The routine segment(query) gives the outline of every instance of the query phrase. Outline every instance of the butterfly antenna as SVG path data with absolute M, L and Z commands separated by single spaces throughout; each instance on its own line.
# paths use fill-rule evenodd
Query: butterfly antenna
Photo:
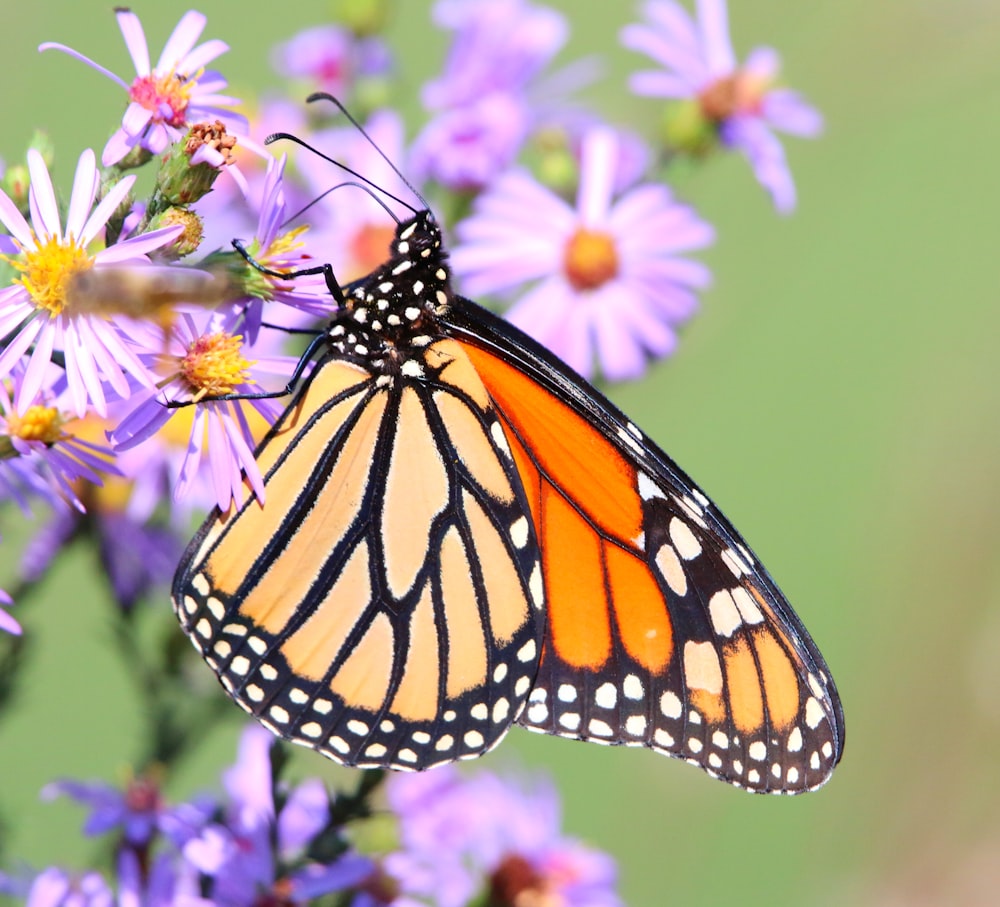
M 335 190 L 347 187 L 355 187 L 367 193 L 373 201 L 380 205 L 386 212 L 398 225 L 401 221 L 388 205 L 372 187 L 353 181 L 345 181 L 326 190 L 284 221 L 282 228 L 299 218 L 315 205 Z
M 342 162 L 335 159 L 324 153 L 304 140 L 290 133 L 279 132 L 269 135 L 263 144 L 268 145 L 279 140 L 288 140 L 310 151 L 325 160 L 333 164 L 345 172 L 359 180 L 380 194 L 393 200 L 404 206 L 414 214 L 419 212 L 409 203 L 389 192 L 355 171 Z M 413 191 L 410 185 L 405 183 Z M 393 171 L 397 172 L 393 166 Z
M 338 98 L 326 92 L 314 92 L 307 97 L 307 104 L 320 100 L 326 100 L 334 104 L 350 123 L 365 139 L 420 202 L 426 211 L 430 209 L 426 200 L 415 187 L 403 174 L 377 143 L 370 136 L 358 121 Z

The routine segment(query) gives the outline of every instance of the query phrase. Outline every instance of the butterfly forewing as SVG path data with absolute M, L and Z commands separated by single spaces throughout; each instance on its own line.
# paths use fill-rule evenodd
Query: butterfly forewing
M 840 757 L 844 730 L 836 692 L 818 651 L 776 587 L 723 516 L 678 468 L 609 402 L 526 337 L 469 303 L 456 318 L 455 330 L 481 376 L 508 431 L 540 543 L 546 590 L 547 627 L 539 675 L 520 723 L 531 729 L 606 744 L 644 745 L 694 763 L 716 776 L 754 791 L 795 792 L 822 785 Z
M 416 769 L 482 754 L 501 739 L 524 704 L 536 674 L 542 628 L 542 589 L 537 543 L 505 435 L 481 383 L 458 345 L 443 339 L 428 346 L 408 374 L 387 382 L 357 363 L 333 357 L 322 360 L 256 454 L 265 477 L 265 506 L 252 498 L 234 513 L 212 515 L 190 547 L 174 585 L 175 604 L 183 626 L 233 698 L 277 734 L 311 747 L 344 764 Z

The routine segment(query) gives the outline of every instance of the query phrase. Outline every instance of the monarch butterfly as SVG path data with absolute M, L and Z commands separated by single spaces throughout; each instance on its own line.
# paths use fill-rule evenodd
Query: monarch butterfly
M 666 454 L 596 389 L 524 333 L 452 290 L 441 233 L 429 210 L 398 223 L 388 262 L 344 291 L 327 275 L 339 307 L 316 344 L 312 369 L 255 453 L 267 488 L 264 507 L 254 499 L 211 515 L 188 547 L 173 583 L 173 602 L 183 627 L 232 698 L 273 732 L 346 765 L 416 770 L 481 755 L 495 746 L 514 723 L 536 731 L 600 743 L 642 746 L 694 763 L 713 776 L 755 792 L 795 793 L 821 786 L 841 757 L 845 724 L 836 689 L 824 660 L 780 591 L 724 516 Z

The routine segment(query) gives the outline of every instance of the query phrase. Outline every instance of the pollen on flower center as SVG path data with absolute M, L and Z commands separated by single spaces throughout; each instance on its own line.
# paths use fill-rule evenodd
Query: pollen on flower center
M 66 420 L 56 408 L 37 405 L 32 405 L 21 416 L 13 412 L 7 416 L 7 434 L 25 441 L 40 441 L 50 445 L 66 439 L 68 435 L 62 430 Z
M 615 277 L 619 269 L 619 258 L 614 238 L 609 234 L 580 227 L 576 231 L 566 245 L 564 257 L 564 274 L 575 290 L 595 289 Z
M 67 303 L 67 290 L 71 279 L 76 275 L 91 268 L 93 261 L 84 249 L 71 239 L 64 241 L 52 235 L 33 250 L 26 250 L 17 257 L 4 258 L 23 274 L 15 280 L 24 286 L 36 306 L 56 316 L 63 311 Z
M 138 77 L 133 81 L 129 91 L 130 99 L 151 111 L 155 120 L 176 127 L 184 126 L 189 99 L 191 79 L 185 80 L 173 73 L 161 76 L 154 74 Z
M 245 359 L 241 352 L 243 336 L 218 332 L 199 337 L 189 347 L 187 353 L 180 362 L 180 373 L 192 391 L 194 401 L 198 401 L 207 396 L 217 396 L 231 393 L 239 383 L 253 383 L 247 372 L 252 363 Z
M 699 100 L 704 116 L 714 122 L 721 122 L 739 113 L 748 114 L 759 113 L 762 100 L 767 91 L 769 84 L 767 80 L 757 75 L 743 71 L 738 71 L 730 75 L 718 79 L 700 93 Z
M 508 854 L 502 860 L 490 878 L 490 893 L 489 904 L 507 907 L 557 907 L 564 903 L 563 899 L 550 890 L 546 880 L 523 856 L 516 854 Z

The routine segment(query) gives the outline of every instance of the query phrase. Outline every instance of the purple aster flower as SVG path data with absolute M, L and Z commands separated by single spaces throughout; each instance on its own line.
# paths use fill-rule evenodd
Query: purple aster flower
M 521 171 L 509 172 L 477 200 L 472 216 L 456 226 L 459 243 L 450 257 L 456 273 L 463 278 L 463 291 L 473 298 L 483 294 L 506 293 L 528 282 L 534 285 L 507 313 L 508 319 L 543 343 L 585 377 L 594 374 L 595 359 L 606 378 L 617 380 L 639 377 L 649 357 L 669 356 L 676 344 L 675 327 L 692 315 L 697 306 L 695 291 L 710 283 L 707 267 L 681 255 L 712 243 L 714 230 L 690 208 L 677 202 L 665 185 L 642 184 L 614 199 L 618 141 L 609 129 L 592 130 L 583 142 L 577 203 L 575 208 Z
M 283 174 L 286 160 L 284 155 L 279 159 L 269 158 L 265 181 L 262 189 L 257 228 L 253 239 L 245 248 L 258 264 L 271 270 L 293 271 L 313 266 L 316 262 L 303 249 L 306 224 L 287 231 L 283 229 L 287 219 Z M 265 304 L 271 302 L 286 305 L 317 318 L 329 318 L 333 303 L 329 290 L 322 275 L 305 276 L 288 281 L 263 273 L 248 265 L 245 273 L 246 289 L 245 319 L 244 328 L 249 343 L 256 343 L 261 325 Z
M 133 777 L 123 790 L 102 782 L 82 782 L 67 779 L 53 782 L 42 790 L 41 798 L 49 800 L 66 795 L 91 809 L 83 828 L 86 836 L 98 836 L 120 829 L 125 843 L 134 848 L 143 848 L 149 845 L 155 833 L 164 829 L 175 830 L 178 824 L 174 808 L 168 807 L 163 798 L 159 783 L 153 775 L 148 774 Z M 192 808 L 197 808 L 201 816 L 201 825 L 205 824 L 211 814 L 211 806 L 200 804 L 185 804 L 179 814 L 187 817 Z
M 80 53 L 64 45 L 50 42 L 40 45 L 39 50 L 55 49 L 60 50 L 84 62 L 116 82 L 128 93 L 129 102 L 120 127 L 110 139 L 103 152 L 102 163 L 107 166 L 117 163 L 137 145 L 156 155 L 184 134 L 189 126 L 202 121 L 220 119 L 235 131 L 246 130 L 246 120 L 228 108 L 239 103 L 237 99 L 217 93 L 228 84 L 217 72 L 204 70 L 205 65 L 228 50 L 228 45 L 219 40 L 211 40 L 195 46 L 205 26 L 206 16 L 195 11 L 188 11 L 173 30 L 155 67 L 151 67 L 148 46 L 139 18 L 128 9 L 118 8 L 116 16 L 137 74 L 130 84 Z
M 217 400 L 212 398 L 232 393 L 254 393 L 259 391 L 250 375 L 251 364 L 243 355 L 243 337 L 232 330 L 239 313 L 205 313 L 181 314 L 168 331 L 155 324 L 137 324 L 131 339 L 141 351 L 140 358 L 161 377 L 155 389 L 140 388 L 130 396 L 130 410 L 110 436 L 116 449 L 127 450 L 149 439 L 171 422 L 187 428 L 188 441 L 173 497 L 182 498 L 192 487 L 202 460 L 207 457 L 218 506 L 225 511 L 231 500 L 242 502 L 245 490 L 242 476 L 263 503 L 263 485 L 253 453 L 255 439 L 247 413 L 256 411 L 269 426 L 282 408 L 271 399 Z M 268 361 L 268 371 L 289 376 L 297 360 L 291 357 L 277 357 Z M 170 400 L 192 405 L 170 408 L 164 404 Z
M 426 85 L 423 94 L 424 103 L 431 109 L 440 109 L 473 102 L 495 90 L 522 92 L 542 72 L 565 42 L 569 30 L 564 17 L 553 9 L 532 4 L 524 0 L 480 0 L 472 4 L 465 0 L 440 0 L 435 5 L 433 15 L 436 24 L 455 33 L 442 76 Z
M 286 42 L 277 45 L 272 54 L 272 63 L 276 71 L 283 76 L 309 80 L 315 88 L 345 99 L 359 78 L 377 77 L 388 73 L 392 65 L 392 56 L 384 42 L 376 37 L 360 37 L 337 25 L 329 24 L 315 27 L 302 31 Z
M 434 7 L 436 24 L 454 32 L 450 54 L 441 77 L 429 83 L 422 92 L 425 106 L 436 114 L 415 141 L 410 166 L 420 178 L 433 179 L 454 190 L 480 189 L 511 164 L 539 115 L 528 97 L 533 82 L 566 40 L 567 28 L 564 18 L 556 11 L 520 0 L 483 0 L 474 4 L 457 0 L 441 0 Z
M 32 882 L 25 901 L 25 907 L 114 907 L 114 896 L 106 881 L 96 872 L 91 871 L 80 874 L 71 874 L 59 868 L 51 867 L 39 873 Z
M 461 907 L 486 892 L 486 903 L 512 905 L 524 903 L 571 904 L 575 907 L 621 907 L 615 890 L 616 872 L 613 859 L 562 835 L 558 796 L 551 784 L 537 779 L 530 784 L 504 779 L 485 771 L 465 779 L 452 767 L 424 775 L 405 775 L 391 778 L 388 790 L 389 804 L 399 817 L 401 849 L 385 858 L 385 868 L 397 881 L 404 896 L 426 899 L 437 907 Z
M 796 201 L 795 189 L 782 146 L 772 130 L 813 138 L 822 130 L 822 116 L 797 93 L 777 85 L 780 61 L 774 49 L 760 46 L 751 51 L 742 67 L 738 65 L 729 38 L 726 0 L 697 0 L 697 21 L 675 0 L 649 0 L 643 7 L 648 24 L 631 24 L 621 32 L 624 46 L 651 57 L 665 69 L 636 73 L 630 83 L 637 94 L 686 100 L 695 103 L 702 120 L 715 129 L 723 145 L 741 151 L 747 158 L 759 183 L 768 191 L 778 212 L 787 213 L 794 209 Z M 696 123 L 690 141 L 698 146 Z
M 275 816 L 270 755 L 274 739 L 264 728 L 250 724 L 241 737 L 236 764 L 222 775 L 228 798 L 222 822 L 209 825 L 182 848 L 185 858 L 211 880 L 211 902 L 222 907 L 240 907 L 265 902 L 268 895 L 277 903 L 306 904 L 323 895 L 359 886 L 373 874 L 374 866 L 369 859 L 349 853 L 326 865 L 310 862 L 289 873 L 284 870 L 284 861 L 302 854 L 309 842 L 327 825 L 329 802 L 323 790 L 321 802 L 316 782 L 308 782 L 291 792 L 281 813 Z
M 82 511 L 83 506 L 78 496 L 79 479 L 101 486 L 104 473 L 117 474 L 113 451 L 105 444 L 94 443 L 86 438 L 91 426 L 87 419 L 81 420 L 60 410 L 57 400 L 49 389 L 40 391 L 31 403 L 18 412 L 13 402 L 19 395 L 27 372 L 19 362 L 12 373 L 13 393 L 9 393 L 6 386 L 0 384 L 0 474 L 4 474 L 4 484 L 10 489 L 26 490 L 37 493 L 39 484 L 45 486 L 41 496 L 50 503 L 67 502 Z M 25 487 L 24 482 L 28 472 L 38 480 Z M 20 503 L 26 503 L 23 493 L 15 492 L 14 497 Z M 47 371 L 57 373 L 56 367 L 50 364 Z M 11 470 L 15 463 L 21 464 L 19 469 Z
M 15 635 L 21 635 L 22 629 L 18 622 L 10 615 L 6 611 L 4 607 L 0 606 L 0 631 L 6 632 Z M 13 604 L 13 600 L 7 592 L 0 590 L 0 605 L 9 606 Z
M 86 150 L 80 155 L 64 232 L 52 183 L 42 156 L 32 148 L 27 156 L 31 182 L 29 196 L 32 225 L 28 224 L 9 197 L 0 190 L 0 221 L 9 230 L 21 251 L 5 259 L 22 275 L 0 292 L 0 336 L 10 337 L 0 356 L 0 377 L 8 375 L 23 356 L 31 350 L 16 402 L 19 413 L 35 402 L 55 350 L 63 352 L 71 411 L 82 416 L 90 405 L 102 415 L 107 412 L 105 382 L 120 396 L 127 396 L 130 391 L 126 373 L 141 385 L 150 385 L 151 377 L 129 347 L 117 325 L 102 315 L 75 313 L 68 307 L 67 289 L 73 276 L 82 272 L 128 261 L 148 262 L 148 253 L 169 244 L 180 232 L 181 227 L 169 227 L 133 237 L 91 254 L 87 250 L 131 189 L 135 177 L 129 176 L 117 182 L 93 208 L 100 180 L 92 150 Z
M 120 854 L 117 867 L 118 883 L 118 907 L 213 907 L 211 902 L 200 897 L 197 872 L 181 860 L 176 859 L 172 854 L 164 853 L 153 859 L 145 872 L 135 851 L 125 849 Z
M 187 429 L 188 440 L 173 497 L 181 500 L 196 482 L 201 461 L 207 460 L 217 503 L 224 511 L 232 500 L 242 501 L 245 490 L 243 476 L 262 504 L 265 490 L 252 452 L 261 429 L 273 423 L 283 407 L 272 399 L 222 400 L 212 399 L 226 394 L 252 394 L 260 391 L 249 371 L 254 364 L 258 372 L 289 377 L 299 360 L 289 356 L 262 357 L 252 363 L 244 357 L 243 336 L 234 332 L 241 316 L 238 311 L 183 313 L 167 330 L 155 324 L 136 324 L 131 340 L 141 349 L 140 358 L 161 377 L 156 390 L 140 389 L 131 394 L 129 412 L 110 435 L 116 449 L 127 450 L 151 438 L 172 421 L 174 431 Z M 169 400 L 191 405 L 170 408 L 165 405 Z M 256 427 L 249 420 L 256 414 Z

